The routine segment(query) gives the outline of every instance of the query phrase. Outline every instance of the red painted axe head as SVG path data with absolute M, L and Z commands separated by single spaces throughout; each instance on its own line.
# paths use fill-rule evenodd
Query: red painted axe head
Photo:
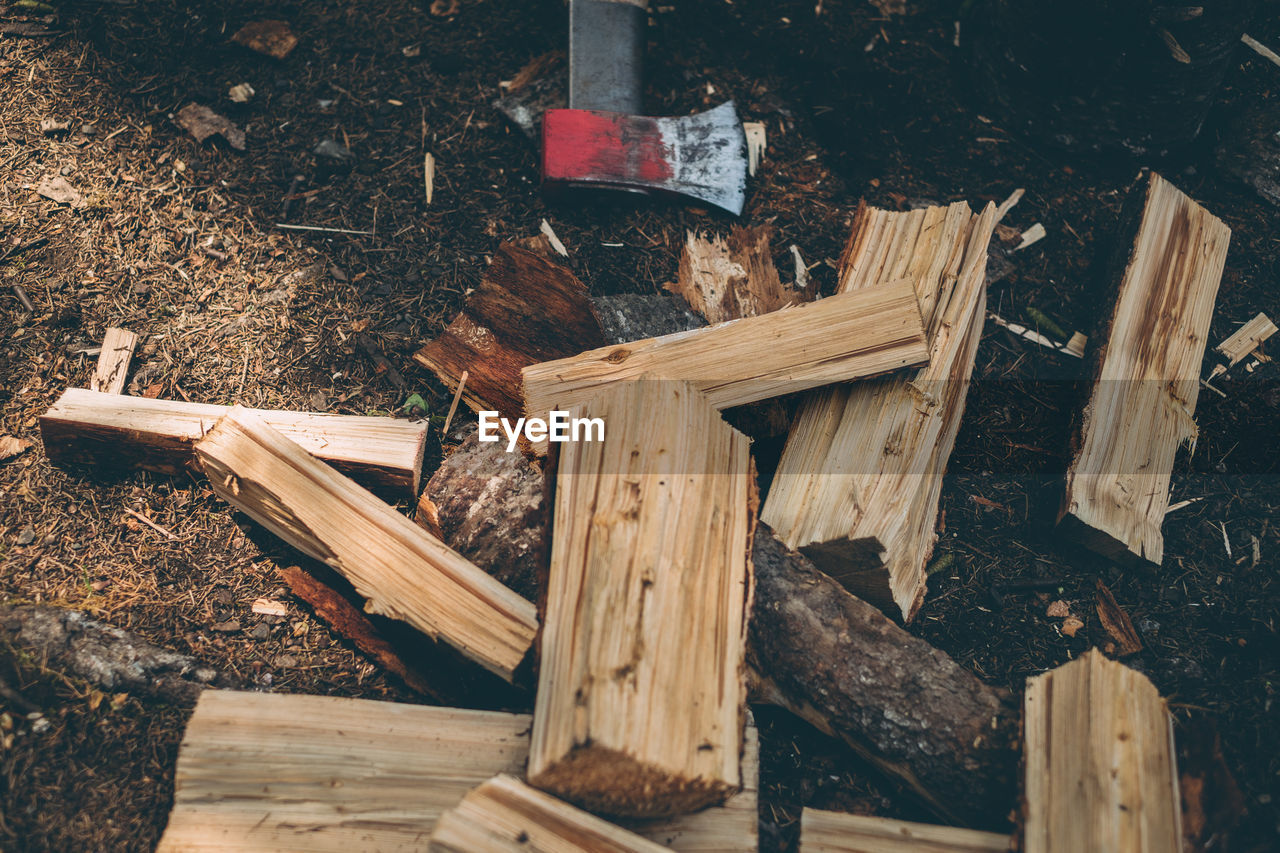
M 746 137 L 732 101 L 705 112 L 683 117 L 649 117 L 599 111 L 567 109 L 548 110 L 543 116 L 543 182 L 547 190 L 572 185 L 668 192 L 696 199 L 739 215 L 744 204 L 747 173 Z

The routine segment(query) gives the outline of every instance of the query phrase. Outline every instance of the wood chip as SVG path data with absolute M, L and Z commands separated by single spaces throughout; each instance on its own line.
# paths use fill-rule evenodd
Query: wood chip
M 189 132 L 197 141 L 202 143 L 211 136 L 221 136 L 229 145 L 238 150 L 246 150 L 246 139 L 243 130 L 232 122 L 205 106 L 193 103 L 184 107 L 175 117 L 175 122 Z
M 1053 618 L 1064 618 L 1070 615 L 1069 605 L 1064 601 L 1060 600 L 1056 600 L 1047 607 L 1046 616 Z
M 1013 251 L 1019 251 L 1024 249 L 1043 239 L 1046 235 L 1046 231 L 1044 227 L 1041 223 L 1036 223 L 1021 234 L 1021 238 L 1019 244 L 1014 247 Z
M 278 617 L 286 617 L 289 613 L 287 603 L 265 598 L 259 598 L 253 602 L 251 609 L 254 614 Z
M 748 157 L 748 169 L 749 175 L 754 176 L 763 157 L 767 144 L 766 126 L 761 122 L 743 122 L 743 129 L 746 136 Z
M 7 435 L 0 435 L 0 461 L 4 461 L 17 456 L 21 454 L 31 446 L 31 442 L 26 440 Z
M 1097 584 L 1096 611 L 1102 625 L 1117 646 L 1117 655 L 1123 657 L 1142 651 L 1142 644 L 1129 616 L 1118 604 L 1107 586 L 1098 579 Z
M 47 176 L 37 185 L 36 192 L 40 195 L 57 203 L 66 204 L 75 209 L 83 207 L 85 203 L 82 194 L 78 191 L 64 178 L 60 176 Z
M 540 227 L 540 232 L 545 235 L 553 248 L 557 253 L 563 257 L 567 258 L 569 254 L 565 246 L 559 239 L 551 225 L 546 219 L 542 219 Z
M 1072 616 L 1068 616 L 1063 622 L 1061 626 L 1062 633 L 1068 637 L 1074 638 L 1080 629 L 1084 627 L 1084 623 L 1079 618 Z
M 1277 326 L 1266 314 L 1261 312 L 1252 319 L 1243 325 L 1238 330 L 1215 347 L 1216 351 L 1228 359 L 1229 366 L 1233 366 L 1255 351 L 1263 343 L 1278 331 Z
M 247 23 L 231 37 L 232 41 L 261 54 L 277 59 L 283 59 L 296 47 L 298 40 L 287 22 L 282 20 L 264 20 Z

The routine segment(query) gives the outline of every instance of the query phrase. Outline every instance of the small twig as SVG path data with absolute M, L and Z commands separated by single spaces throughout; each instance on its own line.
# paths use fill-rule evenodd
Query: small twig
M 31 249 L 36 248 L 48 242 L 48 237 L 41 236 L 30 240 L 25 243 L 13 246 L 2 254 L 0 254 L 0 262 L 6 261 Z
M 427 206 L 432 203 L 434 191 L 435 157 L 428 151 L 424 156 L 424 177 L 425 199 Z
M 303 180 L 303 175 L 295 174 L 292 179 L 289 188 L 284 197 L 281 215 L 281 219 L 288 219 L 292 203 L 297 197 L 296 193 Z
M 220 262 L 225 262 L 227 259 L 227 254 L 221 251 L 208 246 L 203 246 L 199 248 L 206 255 Z
M 40 713 L 41 709 L 16 690 L 9 686 L 7 682 L 0 678 L 0 696 L 4 697 L 20 708 L 25 713 Z
M 12 287 L 13 292 L 23 307 L 26 312 L 34 314 L 36 309 L 34 304 L 22 286 L 15 283 Z
M 284 223 L 275 223 L 274 227 L 285 230 L 347 234 L 365 236 L 374 236 L 372 231 L 367 231 L 315 226 L 296 225 Z
M 441 434 L 447 436 L 449 427 L 456 411 L 470 372 L 464 369 L 461 374 L 460 379 L 445 420 Z
M 127 507 L 122 507 L 123 511 L 134 517 L 158 532 L 164 535 L 170 540 L 178 540 L 179 537 L 166 528 L 156 523 L 142 514 Z
M 1246 33 L 1241 36 L 1241 41 L 1261 56 L 1280 67 L 1280 55 L 1258 41 Z

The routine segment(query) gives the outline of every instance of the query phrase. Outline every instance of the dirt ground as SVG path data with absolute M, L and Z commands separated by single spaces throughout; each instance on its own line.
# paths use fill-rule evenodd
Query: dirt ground
M 727 230 L 728 216 L 663 203 L 551 206 L 539 195 L 535 151 L 490 105 L 529 60 L 565 46 L 562 3 L 498 0 L 361 3 L 112 1 L 56 4 L 45 35 L 0 35 L 0 433 L 32 441 L 32 449 L 0 465 L 0 600 L 76 607 L 215 666 L 241 683 L 280 690 L 421 702 L 290 598 L 276 572 L 291 557 L 262 547 L 200 481 L 139 475 L 113 481 L 51 467 L 40 446 L 37 418 L 67 386 L 86 386 L 104 330 L 118 324 L 142 335 L 129 393 L 199 401 L 363 414 L 394 413 L 416 392 L 437 418 L 449 404 L 444 389 L 409 357 L 446 323 L 500 241 L 532 235 L 545 217 L 570 251 L 569 265 L 596 292 L 652 292 L 673 277 L 685 229 Z M 1089 330 L 1104 306 L 1088 271 L 1140 166 L 1155 166 L 1234 229 L 1211 336 L 1216 343 L 1260 310 L 1280 317 L 1280 211 L 1215 166 L 1214 150 L 1245 115 L 1280 115 L 1280 69 L 1241 47 L 1198 146 L 1175 162 L 1099 161 L 1018 138 L 981 112 L 954 44 L 956 3 L 924 2 L 892 16 L 865 2 L 759 1 L 704 2 L 655 7 L 647 97 L 655 112 L 680 113 L 735 98 L 745 118 L 765 122 L 770 144 L 741 220 L 774 225 L 778 268 L 790 279 L 794 243 L 827 291 L 858 199 L 894 209 L 925 201 L 985 203 L 1027 189 L 1006 223 L 1020 230 L 1042 222 L 1048 237 L 1011 257 L 1012 270 L 991 285 L 989 308 L 1014 321 L 1036 307 L 1068 330 Z M 1201 392 L 1196 453 L 1178 462 L 1171 500 L 1196 500 L 1167 518 L 1165 566 L 1156 574 L 1127 573 L 1060 543 L 1050 527 L 1082 365 L 988 326 L 942 503 L 945 524 L 938 552 L 952 560 L 933 577 L 921 617 L 910 627 L 991 683 L 1019 691 L 1026 677 L 1067 661 L 1103 638 L 1092 603 L 1101 577 L 1138 627 L 1145 649 L 1127 662 L 1151 676 L 1174 708 L 1184 771 L 1224 761 L 1240 791 L 1214 776 L 1203 802 L 1207 850 L 1277 849 L 1280 742 L 1276 729 L 1280 390 L 1274 363 L 1219 383 L 1227 396 Z M 165 825 L 186 709 L 102 693 L 4 648 L 0 656 L 0 850 L 150 850 Z M 918 806 L 836 743 L 777 712 L 762 708 L 762 849 L 794 849 L 801 806 L 928 819 Z M 208 105 L 245 129 L 246 151 L 192 139 L 172 118 L 191 102 Z M 247 20 L 287 19 L 300 42 L 285 60 L 267 59 L 228 40 Z M 60 176 L 81 196 L 75 207 L 41 197 L 36 186 Z M 1086 623 L 1073 638 L 1045 610 L 1060 598 Z M 404 376 L 399 388 L 357 342 L 365 334 Z M 286 619 L 253 616 L 249 605 L 260 596 L 289 602 Z M 313 152 L 324 139 L 349 147 L 353 162 L 338 164 Z M 423 153 L 436 157 L 434 200 L 424 201 Z M 41 19 L 0 0 L 0 23 Z M 368 234 L 284 231 L 281 221 Z M 1266 20 L 1253 33 L 1280 45 L 1280 23 Z M 246 104 L 229 100 L 228 89 L 247 82 L 256 92 Z M 13 294 L 17 284 L 31 297 L 32 313 Z

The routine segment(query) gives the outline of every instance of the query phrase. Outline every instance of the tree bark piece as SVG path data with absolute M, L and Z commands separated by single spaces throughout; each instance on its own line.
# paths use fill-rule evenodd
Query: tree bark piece
M 684 298 L 692 308 L 713 324 L 745 317 L 757 316 L 806 301 L 804 295 L 782 285 L 770 251 L 770 228 L 766 226 L 744 228 L 735 226 L 727 239 L 717 236 L 709 238 L 688 231 L 680 260 L 677 282 L 664 285 L 666 289 Z
M 801 818 L 800 853 L 1006 853 L 1012 849 L 1012 838 L 1007 835 L 960 828 L 940 826 L 805 808 Z
M 896 281 L 910 281 L 919 300 L 930 344 L 929 363 L 912 374 L 819 389 L 806 396 L 799 408 L 761 515 L 787 546 L 800 548 L 816 565 L 863 598 L 883 608 L 895 608 L 910 622 L 924 600 L 927 566 L 937 537 L 935 527 L 945 467 L 958 433 L 985 314 L 985 265 L 996 214 L 992 203 L 978 216 L 965 203 L 898 213 L 860 206 L 842 264 L 840 291 L 857 292 Z
M 853 596 L 796 552 L 789 551 L 760 523 L 752 553 L 757 587 L 750 632 L 752 662 L 761 699 L 786 708 L 824 732 L 840 738 L 886 773 L 904 783 L 950 824 L 989 825 L 1006 813 L 1014 799 L 1015 762 L 1011 744 L 1016 735 L 1016 712 L 1001 693 L 988 687 L 945 654 L 895 625 L 877 609 Z
M 136 334 L 122 328 L 112 327 L 107 329 L 97 365 L 90 382 L 90 390 L 110 394 L 121 394 L 125 387 L 129 367 L 138 339 Z
M 479 442 L 477 432 L 472 431 L 429 479 L 418 504 L 419 522 L 434 525 L 441 540 L 528 600 L 537 601 L 545 587 L 547 521 L 544 506 L 544 478 L 540 469 L 518 452 L 508 453 L 500 442 Z
M 1104 333 L 1091 336 L 1096 343 L 1093 390 L 1074 437 L 1072 458 L 1058 520 L 1062 532 L 1109 559 L 1135 564 L 1160 564 L 1163 557 L 1162 523 L 1167 507 L 1171 474 L 1179 444 L 1195 442 L 1196 430 L 1193 415 L 1198 396 L 1201 365 L 1230 237 L 1228 227 L 1154 172 L 1130 201 L 1118 232 L 1124 236 L 1112 266 L 1120 289 Z
M 196 446 L 196 454 L 216 493 L 296 548 L 342 573 L 367 601 L 366 610 L 406 622 L 429 637 L 449 643 L 467 657 L 510 682 L 532 644 L 538 628 L 534 605 L 500 584 L 391 507 L 303 450 L 249 411 L 233 409 Z
M 789 551 L 759 524 L 752 559 L 756 581 L 748 650 L 757 688 L 753 699 L 790 709 L 825 732 L 843 740 L 922 797 L 924 802 L 951 824 L 992 825 L 993 817 L 1006 814 L 1015 798 L 1016 760 L 1010 743 L 1016 735 L 1017 712 L 1001 692 L 988 687 L 937 649 L 899 628 L 875 608 L 853 596 L 797 552 Z M 481 556 L 492 555 L 499 567 L 512 558 L 500 543 L 527 537 L 529 495 L 535 492 L 521 466 L 491 466 L 492 445 L 467 443 L 457 449 L 454 472 L 478 471 L 476 483 L 459 487 L 432 478 L 424 492 L 431 496 L 438 483 L 477 496 L 471 504 L 456 503 L 450 511 L 461 517 L 475 512 L 493 520 L 476 528 L 477 537 L 459 539 L 483 570 L 491 568 Z
M 206 687 L 219 681 L 217 671 L 188 656 L 155 646 L 136 634 L 91 618 L 80 611 L 37 605 L 0 606 L 0 628 L 7 640 L 31 655 L 41 667 L 50 667 L 76 676 L 103 690 L 134 693 L 159 700 L 184 704 L 194 702 Z
M 46 452 L 53 463 L 67 467 L 91 465 L 120 470 L 142 469 L 173 476 L 195 468 L 193 446 L 228 412 L 230 407 L 114 395 L 73 388 L 67 390 L 39 421 Z M 297 412 L 249 410 L 304 449 L 382 495 L 399 499 L 413 498 L 420 484 L 421 466 L 428 424 L 388 418 Z
M 1083 657 L 1028 681 L 1025 699 L 1025 815 L 1023 849 L 1027 853 L 1078 853 L 1107 850 L 1141 851 L 1145 853 L 1180 853 L 1183 849 L 1179 793 L 1173 747 L 1172 721 L 1164 700 L 1146 677 L 1090 649 Z
M 719 410 L 834 382 L 867 377 L 927 361 L 928 350 L 915 293 L 909 284 L 903 283 L 844 294 L 771 314 L 732 321 L 697 330 L 592 350 L 577 356 L 525 367 L 523 374 L 526 414 L 538 416 L 582 404 L 610 384 L 646 376 L 690 381 Z
M 200 853 L 204 851 L 349 853 L 362 850 L 422 850 L 441 813 L 457 804 L 469 790 L 497 774 L 520 774 L 527 760 L 531 719 L 528 715 L 420 706 L 346 698 L 209 690 L 202 696 L 190 721 L 178 757 L 173 811 L 158 850 Z M 756 849 L 756 790 L 753 784 L 727 803 L 683 818 L 687 830 L 668 822 L 631 827 L 641 835 L 685 853 L 747 853 Z M 755 753 L 747 752 L 743 768 L 755 767 Z M 748 728 L 749 746 L 754 744 L 754 728 Z
M 742 785 L 740 765 L 746 694 L 744 656 L 751 587 L 748 559 L 755 492 L 747 439 L 726 424 L 690 384 L 666 381 L 621 382 L 590 403 L 591 414 L 606 421 L 605 441 L 568 443 L 560 450 L 554 507 L 550 574 L 529 770 L 530 783 L 596 812 L 637 817 L 675 815 L 722 801 Z
M 470 372 L 462 398 L 473 411 L 493 410 L 513 419 L 522 413 L 523 401 L 519 394 L 521 369 L 531 364 L 561 358 L 605 344 L 599 326 L 591 309 L 586 287 L 565 267 L 527 250 L 508 244 L 500 246 L 480 285 L 467 299 L 462 311 L 438 338 L 415 353 L 414 360 L 435 373 L 450 390 L 456 390 L 463 370 Z
M 362 652 L 402 680 L 412 690 L 438 700 L 440 695 L 425 675 L 402 659 L 394 647 L 356 606 L 331 587 L 299 566 L 282 567 L 279 572 L 293 594 L 308 604 L 335 632 L 349 640 Z
M 661 853 L 668 849 L 531 787 L 510 775 L 499 775 L 470 791 L 458 805 L 441 815 L 431 835 L 429 849 L 433 853 L 618 853 Z

